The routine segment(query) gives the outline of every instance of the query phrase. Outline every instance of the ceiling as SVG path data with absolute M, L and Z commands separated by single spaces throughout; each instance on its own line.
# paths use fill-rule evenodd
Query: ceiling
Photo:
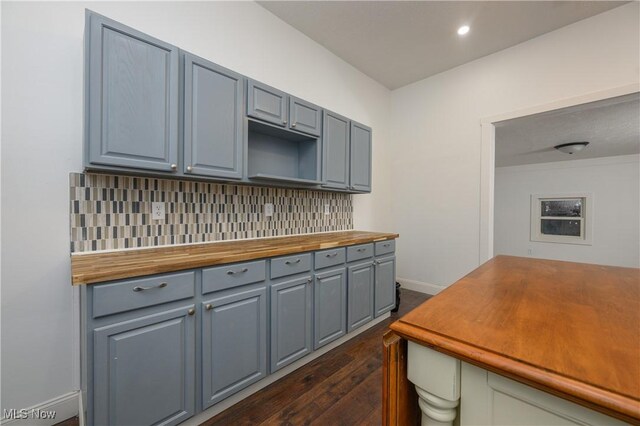
M 640 93 L 623 96 L 496 123 L 496 167 L 541 163 L 634 154 L 640 153 Z M 570 155 L 554 149 L 555 145 L 578 141 L 586 141 L 591 142 L 584 150 Z
M 372 78 L 390 89 L 395 89 L 517 44 L 564 26 L 622 5 L 625 1 L 364 1 L 258 1 L 260 5 Z M 472 28 L 464 38 L 457 35 L 457 28 L 465 24 Z

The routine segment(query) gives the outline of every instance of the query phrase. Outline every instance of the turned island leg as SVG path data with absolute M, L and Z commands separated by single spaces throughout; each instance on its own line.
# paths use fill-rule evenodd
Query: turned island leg
M 419 406 L 422 413 L 422 426 L 451 426 L 456 416 L 460 398 L 460 361 L 456 359 L 409 341 L 408 346 L 408 379 L 415 384 L 419 400 Z

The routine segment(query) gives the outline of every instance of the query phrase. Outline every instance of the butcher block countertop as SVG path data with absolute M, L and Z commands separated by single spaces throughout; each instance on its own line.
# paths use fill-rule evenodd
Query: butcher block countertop
M 182 270 L 283 255 L 388 240 L 397 238 L 399 234 L 358 231 L 343 231 L 339 232 L 323 233 L 245 240 L 241 240 L 152 248 L 133 249 L 105 252 L 83 253 L 75 253 L 71 255 L 72 285 L 88 284 Z
M 391 329 L 403 337 L 459 359 L 633 424 L 640 424 L 640 269 L 615 267 L 505 256 L 497 256 L 391 325 Z

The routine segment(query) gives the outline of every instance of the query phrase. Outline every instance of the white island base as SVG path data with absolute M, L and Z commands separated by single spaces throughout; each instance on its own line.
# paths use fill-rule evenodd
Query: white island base
M 524 425 L 532 426 L 571 425 L 627 425 L 621 421 L 507 378 L 412 342 L 408 342 L 408 378 L 415 386 L 418 394 L 423 426 L 444 426 L 455 425 L 466 426 L 499 425 L 517 426 Z

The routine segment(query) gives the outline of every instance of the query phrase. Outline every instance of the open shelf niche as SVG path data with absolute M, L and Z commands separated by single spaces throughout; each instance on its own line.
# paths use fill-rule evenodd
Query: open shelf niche
M 248 124 L 248 179 L 255 180 L 285 182 L 300 185 L 320 185 L 320 142 L 318 138 L 249 119 Z

